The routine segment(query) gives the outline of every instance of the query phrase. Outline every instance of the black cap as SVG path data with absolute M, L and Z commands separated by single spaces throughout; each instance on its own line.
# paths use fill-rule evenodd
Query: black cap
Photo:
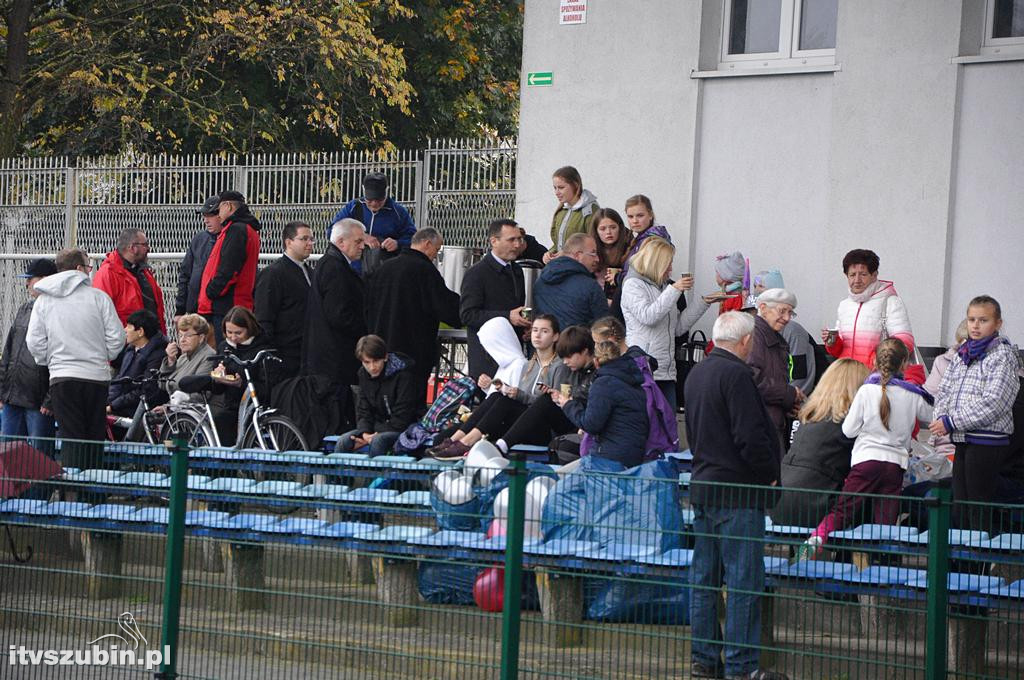
M 49 276 L 57 273 L 57 269 L 55 264 L 52 260 L 46 259 L 37 259 L 30 262 L 30 263 L 24 274 L 19 274 L 17 277 L 27 279 L 32 278 Z
M 364 188 L 364 197 L 368 200 L 381 200 L 387 198 L 388 181 L 387 177 L 382 173 L 378 172 L 371 172 L 365 176 L 362 183 Z
M 245 204 L 245 198 L 240 192 L 232 190 L 228 190 L 220 193 L 219 197 L 219 201 L 231 201 Z
M 195 212 L 200 215 L 212 215 L 218 213 L 219 204 L 221 199 L 219 195 L 214 195 L 207 198 L 201 207 Z

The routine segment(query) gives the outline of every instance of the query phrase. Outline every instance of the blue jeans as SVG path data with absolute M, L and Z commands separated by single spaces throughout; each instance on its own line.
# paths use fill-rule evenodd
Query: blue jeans
M 373 457 L 390 453 L 393 446 L 400 436 L 401 432 L 378 432 L 369 445 L 369 455 Z M 335 451 L 349 453 L 354 452 L 352 437 L 358 437 L 362 435 L 362 432 L 358 430 L 353 430 L 343 434 L 339 439 Z
M 44 415 L 37 409 L 32 409 L 5 404 L 2 411 L 2 427 L 0 433 L 5 436 L 20 437 L 30 437 L 29 444 L 52 458 L 54 457 L 54 451 L 55 421 L 53 417 Z
M 672 380 L 656 380 L 655 383 L 662 392 L 672 409 L 673 413 L 678 412 L 677 396 L 676 389 L 676 381 Z
M 727 676 L 748 674 L 759 668 L 759 649 L 761 629 L 760 597 L 764 589 L 763 545 L 765 517 L 763 509 L 741 508 L 724 508 L 694 505 L 694 554 L 690 574 L 690 617 L 692 638 L 692 660 L 711 668 L 720 667 L 723 638 L 718 619 L 717 604 L 723 579 L 728 588 L 726 607 L 724 645 L 725 672 Z

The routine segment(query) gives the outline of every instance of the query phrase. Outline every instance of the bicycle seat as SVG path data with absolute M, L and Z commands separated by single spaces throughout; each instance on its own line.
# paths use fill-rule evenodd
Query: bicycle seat
M 208 391 L 212 387 L 213 383 L 211 376 L 203 374 L 196 374 L 182 377 L 178 381 L 178 388 L 182 391 L 188 393 L 195 393 Z

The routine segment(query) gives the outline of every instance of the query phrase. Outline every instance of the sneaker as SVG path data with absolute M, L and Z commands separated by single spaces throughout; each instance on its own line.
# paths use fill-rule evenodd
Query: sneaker
M 440 453 L 449 447 L 455 442 L 450 438 L 446 438 L 436 445 L 428 449 L 427 452 L 430 456 Z
M 727 676 L 726 680 L 789 680 L 788 676 L 782 673 L 763 669 L 757 669 L 748 674 L 734 675 Z
M 445 461 L 452 461 L 461 460 L 469 451 L 470 447 L 460 441 L 450 443 L 452 444 L 438 453 L 433 454 L 433 459 Z
M 721 665 L 713 666 L 704 664 L 700 662 L 692 661 L 690 668 L 690 678 L 708 678 L 719 679 L 724 678 L 724 669 Z
M 823 551 L 821 536 L 813 536 L 798 547 L 793 557 L 789 560 L 789 564 L 793 565 L 803 561 L 819 559 Z

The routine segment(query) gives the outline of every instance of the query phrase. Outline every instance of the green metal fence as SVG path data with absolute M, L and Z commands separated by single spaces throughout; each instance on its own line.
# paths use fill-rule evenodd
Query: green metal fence
M 71 471 L 42 485 L 6 489 L 0 513 L 14 540 L 0 552 L 0 633 L 5 643 L 2 677 L 106 677 L 113 671 L 168 678 L 694 678 L 693 658 L 708 651 L 737 656 L 793 678 L 1012 678 L 1024 676 L 1020 639 L 1024 626 L 1024 507 L 954 503 L 945 488 L 921 497 L 863 496 L 861 507 L 831 533 L 813 559 L 796 559 L 836 493 L 723 485 L 715 487 L 716 504 L 693 504 L 686 453 L 626 474 L 594 461 L 569 471 L 515 457 L 504 469 L 494 462 L 479 468 L 393 456 L 171 448 L 105 443 L 104 469 Z M 43 654 L 67 649 L 83 660 L 96 639 L 99 650 L 135 653 L 141 664 L 49 666 Z M 742 640 L 701 636 L 694 621 L 723 625 L 726 638 L 747 595 L 761 619 Z M 773 522 L 781 493 L 806 516 Z M 751 512 L 762 524 L 726 525 L 737 516 L 721 507 Z M 720 569 L 706 569 L 715 552 L 708 541 L 720 541 L 727 556 Z M 872 518 L 895 510 L 898 522 L 873 525 Z M 741 553 L 760 558 L 735 572 Z M 764 581 L 745 581 L 759 566 Z

